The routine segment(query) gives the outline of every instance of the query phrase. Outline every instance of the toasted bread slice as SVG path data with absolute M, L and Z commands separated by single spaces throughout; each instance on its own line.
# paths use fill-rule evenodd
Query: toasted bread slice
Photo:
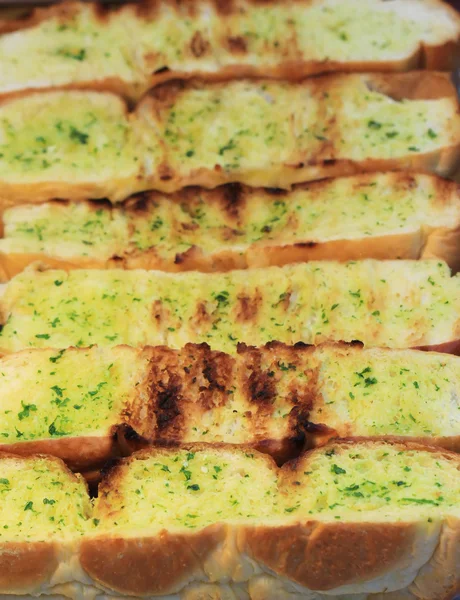
M 309 398 L 284 392 L 281 388 L 270 390 L 263 386 L 263 373 L 258 372 L 257 359 L 247 354 L 239 358 L 212 351 L 208 347 L 189 344 L 181 352 L 162 347 L 139 350 L 127 347 L 56 350 L 27 350 L 1 358 L 2 388 L 0 394 L 0 449 L 27 455 L 37 452 L 44 452 L 63 458 L 72 469 L 82 471 L 95 470 L 111 457 L 130 452 L 141 445 L 197 442 L 251 445 L 271 455 L 280 463 L 298 455 L 305 445 Z M 309 354 L 304 352 L 303 366 L 307 369 Z
M 137 114 L 146 129 L 153 128 L 164 144 L 164 159 L 159 163 L 156 149 L 146 162 L 149 186 L 164 191 L 174 191 L 188 185 L 211 187 L 235 181 L 253 186 L 288 188 L 295 183 L 366 171 L 411 169 L 447 175 L 455 172 L 459 164 L 460 118 L 456 93 L 446 74 L 421 72 L 397 75 L 360 74 L 324 76 L 299 83 L 272 82 L 267 80 L 210 84 L 172 82 L 156 88 L 138 105 Z
M 170 271 L 198 270 L 206 272 L 284 264 L 315 259 L 338 259 L 343 261 L 364 258 L 410 258 L 435 257 L 446 261 L 456 271 L 460 269 L 460 198 L 457 185 L 442 179 L 425 175 L 410 175 L 400 172 L 361 175 L 300 185 L 289 192 L 254 189 L 232 184 L 213 190 L 187 189 L 170 196 L 154 192 L 135 197 L 119 207 L 112 207 L 108 204 L 55 202 L 39 205 L 22 205 L 8 209 L 3 216 L 4 238 L 0 240 L 0 264 L 4 279 L 8 280 L 36 260 L 55 268 L 140 268 Z
M 55 350 L 47 349 L 40 351 L 26 350 L 17 354 L 4 356 L 1 360 L 2 388 L 0 406 L 1 421 L 0 430 L 0 448 L 24 455 L 40 452 L 60 457 L 75 471 L 101 466 L 112 456 L 116 455 L 115 431 L 124 420 L 138 396 L 145 396 L 148 388 L 149 362 L 148 353 L 120 346 L 112 349 L 103 348 Z
M 142 158 L 132 129 L 132 117 L 128 114 L 126 105 L 119 97 L 108 93 L 69 91 L 50 91 L 2 101 L 0 106 L 0 180 L 2 189 L 0 197 L 2 205 L 26 201 L 39 202 L 53 198 L 79 199 L 109 197 L 114 200 L 122 199 L 137 189 L 141 169 L 140 164 Z
M 249 445 L 272 456 L 280 464 L 298 455 L 305 446 L 322 445 L 332 437 L 376 437 L 418 441 L 460 451 L 459 391 L 460 387 L 460 358 L 443 354 L 372 349 L 335 345 L 317 348 L 300 345 L 293 347 L 272 343 L 263 348 L 239 347 L 235 357 L 209 350 L 209 346 L 188 344 L 180 351 L 160 347 L 138 350 L 127 347 L 53 350 L 27 350 L 1 358 L 2 387 L 0 398 L 0 449 L 27 455 L 37 452 L 46 452 L 64 459 L 71 468 L 84 471 L 93 484 L 99 476 L 98 467 L 111 457 L 131 454 L 134 450 L 151 445 L 177 445 L 193 443 Z
M 316 345 L 326 341 L 361 341 L 367 347 L 409 348 L 422 346 L 454 353 L 458 349 L 459 331 L 459 276 L 451 277 L 446 263 L 434 261 L 363 261 L 345 263 L 325 261 L 253 270 L 249 279 L 246 271 L 234 271 L 224 274 L 181 273 L 173 274 L 152 271 L 94 270 L 64 271 L 52 270 L 38 271 L 29 269 L 8 282 L 0 303 L 3 326 L 0 338 L 0 346 L 6 353 L 31 348 L 127 344 L 133 346 L 164 345 L 179 349 L 189 342 L 208 342 L 214 350 L 234 352 L 238 341 L 260 346 L 274 339 L 291 345 L 299 341 Z
M 287 188 L 298 182 L 376 170 L 418 170 L 445 175 L 454 174 L 460 161 L 460 118 L 456 93 L 446 74 L 421 72 L 398 75 L 335 75 L 298 83 L 285 83 L 265 81 L 242 81 L 214 84 L 172 82 L 156 88 L 129 115 L 123 100 L 110 93 L 75 91 L 51 91 L 5 100 L 0 103 L 0 206 L 62 198 L 72 200 L 108 198 L 116 203 L 139 191 L 155 189 L 165 192 L 175 191 L 189 185 L 199 185 L 211 188 L 223 183 L 238 181 L 249 185 Z M 31 125 L 29 118 L 31 112 L 36 117 Z
M 74 580 L 78 575 L 78 564 L 75 560 L 80 540 L 87 529 L 92 510 L 91 504 L 84 481 L 81 476 L 72 474 L 58 458 L 39 456 L 25 458 L 6 453 L 0 453 L 0 594 L 31 594 L 35 595 L 59 593 L 59 585 Z
M 198 75 L 211 79 L 227 79 L 249 76 L 295 79 L 327 71 L 401 71 L 415 68 L 448 69 L 454 68 L 460 34 L 460 21 L 456 12 L 437 0 L 403 0 L 387 3 L 382 0 L 348 0 L 340 2 L 328 0 L 260 3 L 249 0 L 235 0 L 223 3 L 203 0 L 184 3 L 163 1 L 146 3 L 141 9 L 131 5 L 109 12 L 94 4 L 85 5 L 69 2 L 57 7 L 38 10 L 29 19 L 0 22 L 0 69 L 1 79 L 0 94 L 11 94 L 22 90 L 56 87 L 73 87 L 103 89 L 119 92 L 132 99 L 138 98 L 149 86 L 168 79 Z
M 428 569 L 432 571 L 431 588 L 442 598 L 459 585 L 457 547 L 460 524 L 460 459 L 458 455 L 415 445 L 365 441 L 361 443 L 337 443 L 312 452 L 286 465 L 279 471 L 269 459 L 256 453 L 229 448 L 193 446 L 186 449 L 154 450 L 137 454 L 119 464 L 102 483 L 94 511 L 98 526 L 85 537 L 81 546 L 81 564 L 96 586 L 121 594 L 141 596 L 181 594 L 194 582 L 226 583 L 247 582 L 251 598 L 277 598 L 281 596 L 257 594 L 259 582 L 269 572 L 285 586 L 305 591 L 326 592 L 332 596 L 414 590 L 416 598 L 423 598 L 423 576 Z M 453 569 L 449 576 L 438 561 L 443 556 Z
M 314 352 L 319 366 L 315 377 L 316 387 L 315 399 L 307 420 L 317 425 L 325 424 L 329 431 L 313 431 L 311 435 L 319 444 L 329 437 L 385 437 L 398 438 L 441 446 L 454 451 L 460 451 L 460 365 L 458 357 L 429 352 L 371 349 L 364 351 L 360 348 L 333 345 L 321 347 Z

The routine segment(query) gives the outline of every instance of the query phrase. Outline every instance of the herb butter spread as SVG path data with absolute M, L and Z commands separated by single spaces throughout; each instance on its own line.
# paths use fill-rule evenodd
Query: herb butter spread
M 24 542 L 57 540 L 63 541 L 82 536 L 87 529 L 92 507 L 83 478 L 70 473 L 58 459 L 41 456 L 24 458 L 8 456 L 0 456 L 0 543 L 11 541 L 20 541 Z
M 133 457 L 112 475 L 118 486 L 105 485 L 95 504 L 95 514 L 99 520 L 98 533 L 108 532 L 130 538 L 147 532 L 154 535 L 165 529 L 172 533 L 183 528 L 198 529 L 216 523 L 279 525 L 283 523 L 310 520 L 334 521 L 340 519 L 350 522 L 371 520 L 375 522 L 414 520 L 433 517 L 438 520 L 449 514 L 459 514 L 458 495 L 460 490 L 457 461 L 429 451 L 415 450 L 396 445 L 369 442 L 350 444 L 335 444 L 313 452 L 279 470 L 274 464 L 258 453 L 219 449 L 159 450 Z
M 459 278 L 451 276 L 445 263 L 434 261 L 382 261 L 366 260 L 346 263 L 324 261 L 254 270 L 250 279 L 245 271 L 216 274 L 189 273 L 173 274 L 151 271 L 98 270 L 25 272 L 13 279 L 7 286 L 1 302 L 5 323 L 0 338 L 0 346 L 9 352 L 31 347 L 56 347 L 127 344 L 137 346 L 163 344 L 178 349 L 188 342 L 208 342 L 213 349 L 233 352 L 238 341 L 259 345 L 275 340 L 290 344 L 300 341 L 316 344 L 326 341 L 362 341 L 365 345 L 403 348 L 454 341 L 459 337 Z
M 41 253 L 53 257 L 109 260 L 115 256 L 130 260 L 152 249 L 165 270 L 173 270 L 183 254 L 195 247 L 208 256 L 225 250 L 241 255 L 252 248 L 307 242 L 322 243 L 335 240 L 348 240 L 405 234 L 420 235 L 421 246 L 431 230 L 438 228 L 453 228 L 460 219 L 460 202 L 455 185 L 430 176 L 389 173 L 341 178 L 300 186 L 290 191 L 271 193 L 262 189 L 228 186 L 212 190 L 186 190 L 170 196 L 154 192 L 137 203 L 135 199 L 117 207 L 82 202 L 74 203 L 53 202 L 40 205 L 23 205 L 10 208 L 4 212 L 4 238 L 0 240 L 0 251 L 4 253 Z
M 7 444 L 67 436 L 104 435 L 114 426 L 123 422 L 122 410 L 127 409 L 142 375 L 146 375 L 146 363 L 142 364 L 136 352 L 128 348 L 120 347 L 110 350 L 106 348 L 54 350 L 47 349 L 39 352 L 27 351 L 18 354 L 5 356 L 0 363 L 1 400 L 0 415 L 0 443 Z M 144 374 L 139 370 L 144 366 Z

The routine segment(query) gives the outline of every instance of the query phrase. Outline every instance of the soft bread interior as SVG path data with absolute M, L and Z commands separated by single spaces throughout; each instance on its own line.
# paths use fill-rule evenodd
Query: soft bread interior
M 195 269 L 204 270 L 225 270 L 238 266 L 262 266 L 280 258 L 266 252 L 264 248 L 274 248 L 279 255 L 280 246 L 291 245 L 295 247 L 284 262 L 293 262 L 302 256 L 302 244 L 312 247 L 332 241 L 360 242 L 359 255 L 380 258 L 381 251 L 373 238 L 386 238 L 386 257 L 420 258 L 433 232 L 439 230 L 454 230 L 460 226 L 460 205 L 456 185 L 435 177 L 394 173 L 377 173 L 324 181 L 277 193 L 235 185 L 224 186 L 215 190 L 185 190 L 170 197 L 156 192 L 113 208 L 105 204 L 55 202 L 38 205 L 21 205 L 6 210 L 3 216 L 4 238 L 0 240 L 0 251 L 4 254 L 31 254 L 30 262 L 37 256 L 77 260 L 81 267 L 93 259 L 103 263 L 115 257 L 130 269 L 145 258 L 149 266 L 170 271 Z M 409 237 L 410 250 L 406 250 L 391 237 L 401 235 Z M 443 258 L 444 247 L 439 247 L 439 258 Z M 225 253 L 221 260 L 218 253 Z
M 300 83 L 243 80 L 219 84 L 170 82 L 156 88 L 129 114 L 123 100 L 113 94 L 91 91 L 49 91 L 5 99 L 0 105 L 0 176 L 3 208 L 13 203 L 40 202 L 56 198 L 73 200 L 107 198 L 116 203 L 137 192 L 152 189 L 171 192 L 192 184 L 212 188 L 220 184 L 235 181 L 254 186 L 289 188 L 295 183 L 377 169 L 417 169 L 445 175 L 452 174 L 457 169 L 460 120 L 454 88 L 445 74 L 409 75 L 337 75 L 306 80 Z M 440 92 L 429 96 L 393 98 L 390 93 L 412 88 L 416 85 Z M 36 117 L 32 123 L 27 119 L 32 111 Z
M 126 107 L 123 101 L 111 94 L 71 91 L 54 91 L 41 94 L 34 94 L 3 102 L 0 107 L 1 126 L 0 131 L 0 175 L 3 185 L 46 184 L 51 181 L 56 187 L 56 196 L 65 197 L 65 186 L 73 184 L 111 186 L 110 180 L 116 177 L 122 188 L 118 193 L 124 195 L 127 186 L 131 191 L 133 182 L 139 174 L 138 153 Z M 38 188 L 35 201 L 40 201 L 40 190 Z M 29 119 L 31 112 L 34 116 L 33 122 Z M 84 191 L 80 191 L 80 198 L 85 196 Z M 95 160 L 99 168 L 94 169 Z M 44 189 L 45 196 L 50 190 Z
M 273 515 L 274 505 L 277 501 L 277 470 L 275 464 L 266 456 L 249 450 L 243 451 L 224 447 L 216 448 L 199 446 L 195 449 L 145 451 L 135 455 L 112 472 L 109 478 L 101 484 L 94 514 L 99 523 L 94 533 L 99 534 L 105 531 L 124 536 L 154 535 L 162 530 L 199 529 L 218 522 L 245 520 L 263 520 Z
M 244 270 L 221 274 L 182 273 L 173 275 L 154 271 L 43 271 L 29 270 L 14 278 L 8 285 L 0 303 L 4 324 L 0 340 L 1 347 L 8 352 L 30 347 L 47 347 L 87 346 L 95 343 L 105 346 L 125 343 L 134 346 L 163 344 L 178 349 L 188 342 L 208 342 L 214 350 L 234 352 L 238 341 L 261 345 L 274 339 L 290 344 L 300 341 L 316 344 L 326 341 L 362 341 L 365 346 L 410 347 L 454 341 L 458 339 L 458 277 L 451 277 L 446 263 L 432 261 L 364 261 L 343 263 L 326 261 L 254 270 L 250 279 Z
M 68 471 L 58 459 L 42 456 L 23 458 L 11 455 L 0 453 L 0 494 L 2 509 L 0 513 L 0 543 L 11 541 L 29 542 L 44 542 L 79 538 L 85 533 L 92 510 L 91 504 L 83 478 Z

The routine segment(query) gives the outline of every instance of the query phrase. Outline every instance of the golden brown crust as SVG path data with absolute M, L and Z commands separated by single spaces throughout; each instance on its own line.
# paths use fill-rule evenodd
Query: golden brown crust
M 164 530 L 154 537 L 136 538 L 131 539 L 105 536 L 84 540 L 81 545 L 80 558 L 81 564 L 86 573 L 100 584 L 118 592 L 133 595 L 157 595 L 170 594 L 181 590 L 190 580 L 203 578 L 203 565 L 208 557 L 223 543 L 227 534 L 226 525 L 217 524 L 195 533 L 174 533 Z
M 459 339 L 439 344 L 428 345 L 422 346 L 417 346 L 412 349 L 431 352 L 435 352 L 444 353 L 460 356 L 460 339 Z
M 33 593 L 43 584 L 49 582 L 58 565 L 58 547 L 56 542 L 9 542 L 0 543 L 0 589 L 2 593 L 21 594 Z
M 47 454 L 62 459 L 73 471 L 81 471 L 90 468 L 95 468 L 104 464 L 108 460 L 118 455 L 113 435 L 110 434 L 98 437 L 87 436 L 71 437 L 64 437 L 57 439 L 46 439 L 1 445 L 1 450 L 23 456 L 30 456 L 36 454 Z
M 324 591 L 376 578 L 396 568 L 411 550 L 418 533 L 418 526 L 410 523 L 320 523 L 312 521 L 301 524 L 299 523 L 274 528 L 266 527 L 252 528 L 247 532 L 246 541 L 249 553 L 257 561 L 277 574 L 312 590 Z

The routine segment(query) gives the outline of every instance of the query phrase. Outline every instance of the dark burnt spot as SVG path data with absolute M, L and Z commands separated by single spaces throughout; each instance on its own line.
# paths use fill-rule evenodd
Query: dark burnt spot
M 296 342 L 293 347 L 296 349 L 302 349 L 313 348 L 316 347 L 312 344 L 308 344 L 304 342 L 300 341 L 298 342 Z
M 275 196 L 284 196 L 287 194 L 287 190 L 280 188 L 265 188 L 265 191 L 269 194 Z
M 270 226 L 266 225 L 261 229 L 261 232 L 265 233 L 269 233 L 273 230 L 272 229 Z
M 269 376 L 268 372 L 258 370 L 254 370 L 249 377 L 248 384 L 249 396 L 251 401 L 260 404 L 273 404 L 276 397 L 276 386 L 273 378 Z
M 243 190 L 242 186 L 238 183 L 233 183 L 225 185 L 221 188 L 223 192 L 224 206 L 224 210 L 233 218 L 237 219 L 239 215 L 239 210 L 243 202 L 244 197 Z
M 123 459 L 119 458 L 112 458 L 107 461 L 104 465 L 100 472 L 102 478 L 105 479 L 110 475 L 114 474 L 114 471 L 116 471 L 118 467 L 121 467 L 123 463 Z
M 123 434 L 126 439 L 127 440 L 133 442 L 139 442 L 143 439 L 132 427 L 128 425 L 124 425 L 123 430 Z
M 337 160 L 335 159 L 325 159 L 323 162 L 325 166 L 334 166 L 337 162 Z
M 298 242 L 294 244 L 295 247 L 302 248 L 313 248 L 318 245 L 317 243 L 312 241 L 307 241 L 309 242 Z
M 208 381 L 209 385 L 208 389 L 212 390 L 225 391 L 225 385 L 222 385 L 219 381 L 220 378 L 219 373 L 218 365 L 215 361 L 211 361 L 206 363 L 203 369 L 203 375 L 207 381 Z
M 164 430 L 170 428 L 174 421 L 181 413 L 179 406 L 180 404 L 180 397 L 182 386 L 181 381 L 179 376 L 174 374 L 169 374 L 168 382 L 158 382 L 157 389 L 152 389 L 152 395 L 156 397 L 156 403 L 155 412 L 157 423 L 157 427 L 160 434 Z
M 209 48 L 209 43 L 205 40 L 201 34 L 198 30 L 194 35 L 191 41 L 190 47 L 193 55 L 198 58 L 202 56 L 206 53 Z
M 227 40 L 228 46 L 231 52 L 238 53 L 245 53 L 247 50 L 247 44 L 245 39 L 241 36 L 236 36 L 234 37 L 228 37 Z
M 165 66 L 162 67 L 157 69 L 151 73 L 155 75 L 167 73 L 170 71 L 169 67 Z
M 177 264 L 182 264 L 191 259 L 192 259 L 197 250 L 196 246 L 192 246 L 185 251 L 181 253 L 177 253 L 175 256 L 174 263 Z
M 150 194 L 147 192 L 143 192 L 133 196 L 126 202 L 126 206 L 130 211 L 142 213 L 147 212 L 149 207 L 149 202 Z

